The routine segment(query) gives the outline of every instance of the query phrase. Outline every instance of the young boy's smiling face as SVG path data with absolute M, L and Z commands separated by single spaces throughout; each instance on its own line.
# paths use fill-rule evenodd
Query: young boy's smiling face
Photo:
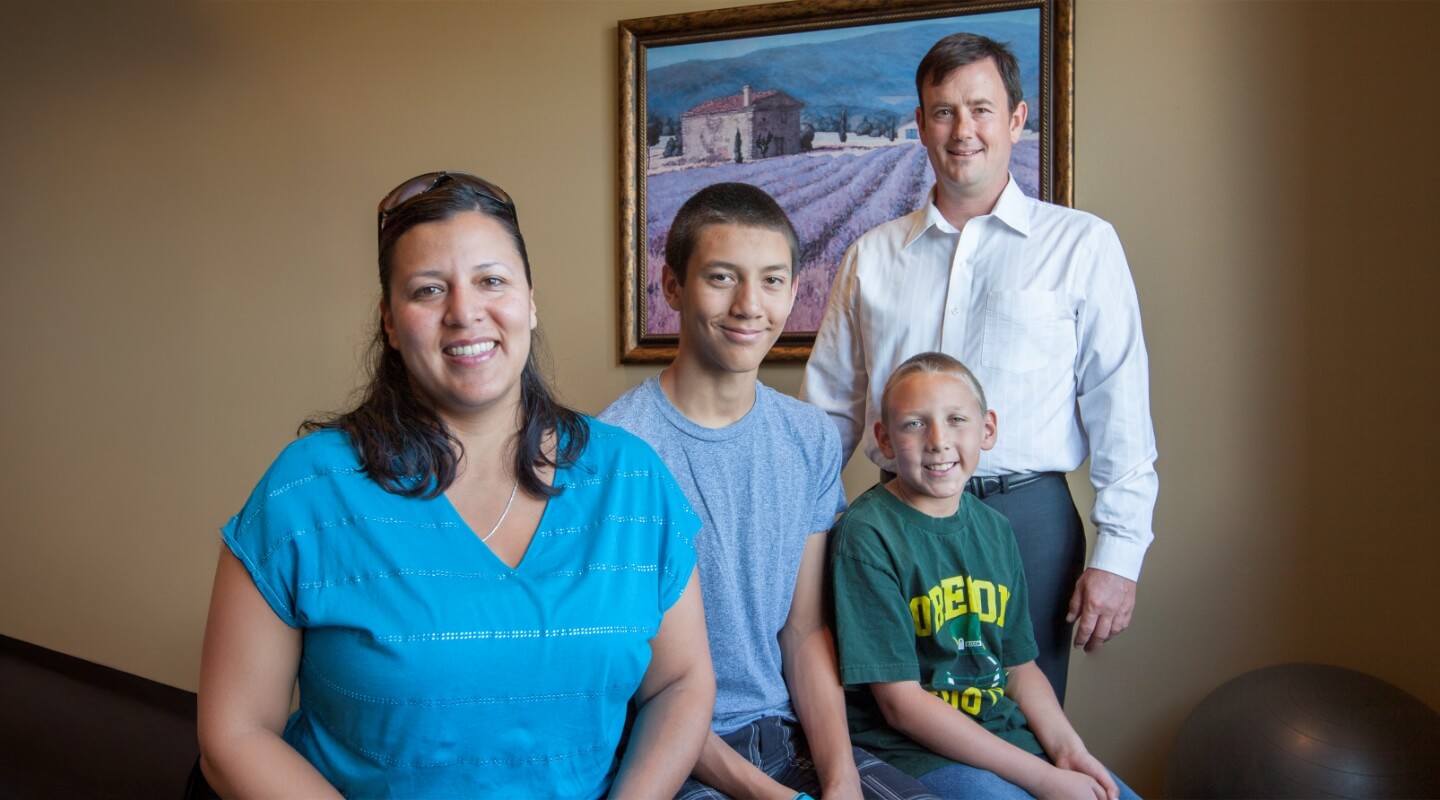
M 996 440 L 997 420 L 994 411 L 982 410 L 974 392 L 955 374 L 918 371 L 903 378 L 891 388 L 884 405 L 882 419 L 876 423 L 876 438 L 882 453 L 896 462 L 897 478 L 885 487 L 909 505 L 931 517 L 948 517 L 956 512 L 966 483 L 976 470 L 981 452 L 992 448 Z

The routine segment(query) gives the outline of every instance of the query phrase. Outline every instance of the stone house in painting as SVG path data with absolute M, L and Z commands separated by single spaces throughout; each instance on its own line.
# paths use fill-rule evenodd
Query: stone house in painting
M 800 110 L 804 104 L 780 90 L 752 91 L 750 85 L 745 85 L 739 94 L 712 99 L 683 112 L 681 116 L 681 133 L 685 158 L 694 161 L 733 161 L 736 133 L 740 133 L 744 161 L 800 153 Z

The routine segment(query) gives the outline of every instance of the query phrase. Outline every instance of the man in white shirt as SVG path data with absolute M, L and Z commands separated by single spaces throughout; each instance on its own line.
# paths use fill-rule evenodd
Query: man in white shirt
M 859 444 L 884 473 L 895 466 L 881 454 L 874 436 L 883 386 L 892 369 L 914 353 L 939 349 L 967 363 L 984 384 L 1006 432 L 982 460 L 969 488 L 1012 521 L 1030 587 L 1032 623 L 1041 652 L 1038 662 L 1063 703 L 1072 623 L 1075 647 L 1091 650 L 1123 631 L 1130 622 L 1141 564 L 1152 537 L 1151 522 L 1159 483 L 1153 467 L 1156 451 L 1149 409 L 1148 366 L 1135 290 L 1118 238 L 1109 224 L 1089 214 L 1027 198 L 1009 174 L 1010 151 L 1021 135 L 1027 115 L 1016 60 L 1007 47 L 984 37 L 962 33 L 945 37 L 930 50 L 917 69 L 917 124 L 937 179 L 926 207 L 867 232 L 846 252 L 805 375 L 800 396 L 830 414 L 847 455 Z M 1083 528 L 1063 476 L 1088 458 L 1097 499 L 1091 515 L 1099 534 L 1086 569 Z

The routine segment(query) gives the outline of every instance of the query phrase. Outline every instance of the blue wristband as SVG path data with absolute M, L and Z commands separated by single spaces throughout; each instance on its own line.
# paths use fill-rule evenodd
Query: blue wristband
M 798 792 L 791 800 L 815 800 L 808 793 L 804 792 Z

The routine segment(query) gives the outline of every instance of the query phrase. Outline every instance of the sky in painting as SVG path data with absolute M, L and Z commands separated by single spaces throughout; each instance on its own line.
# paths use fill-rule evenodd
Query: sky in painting
M 873 25 L 869 25 L 763 36 L 757 36 L 691 44 L 646 47 L 646 69 L 654 69 L 691 60 L 714 60 L 736 57 L 767 48 L 792 45 L 826 43 L 875 33 L 900 31 L 908 27 L 933 23 L 934 19 Z M 987 14 L 986 19 L 996 21 L 1028 21 L 1033 9 Z

